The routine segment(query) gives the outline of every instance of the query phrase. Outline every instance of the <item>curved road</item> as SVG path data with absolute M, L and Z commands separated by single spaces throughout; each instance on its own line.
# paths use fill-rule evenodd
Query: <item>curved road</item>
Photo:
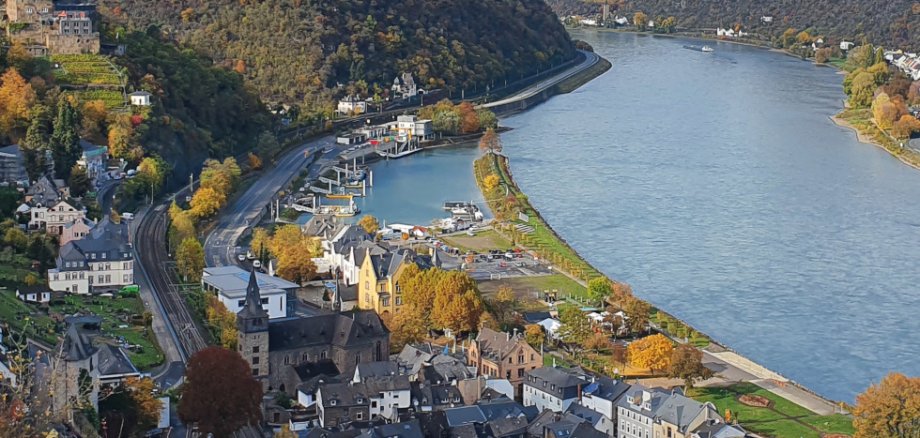
M 583 61 L 577 65 L 566 71 L 536 83 L 511 96 L 500 100 L 487 103 L 481 106 L 485 108 L 491 108 L 527 99 L 544 91 L 577 74 L 595 65 L 600 61 L 600 57 L 593 52 L 580 50 L 578 51 L 586 57 Z

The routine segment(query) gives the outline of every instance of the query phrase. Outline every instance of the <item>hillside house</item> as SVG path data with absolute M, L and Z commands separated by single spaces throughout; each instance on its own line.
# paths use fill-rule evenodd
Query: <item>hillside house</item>
M 129 93 L 129 97 L 131 105 L 136 106 L 150 106 L 152 94 L 146 91 L 140 90 L 142 91 L 136 91 L 130 94 Z
M 128 228 L 125 223 L 115 224 L 106 217 L 82 239 L 70 241 L 60 249 L 56 262 L 56 268 L 47 270 L 48 280 L 51 290 L 80 294 L 88 294 L 95 291 L 116 289 L 134 282 L 133 248 L 130 242 Z
M 476 368 L 480 375 L 509 380 L 515 388 L 515 395 L 519 396 L 521 392 L 521 386 L 524 381 L 526 372 L 543 366 L 543 355 L 528 344 L 521 333 L 504 333 L 495 331 L 488 328 L 482 328 L 477 337 L 471 344 L 467 352 L 467 364 Z

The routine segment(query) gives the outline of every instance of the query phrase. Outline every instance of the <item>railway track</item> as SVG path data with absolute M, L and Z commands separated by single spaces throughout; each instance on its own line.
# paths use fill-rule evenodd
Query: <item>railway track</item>
M 136 247 L 138 259 L 158 301 L 163 308 L 168 323 L 179 342 L 180 352 L 185 362 L 192 355 L 208 346 L 204 336 L 192 317 L 186 302 L 177 286 L 169 275 L 166 266 L 170 261 L 165 247 L 167 223 L 165 211 L 168 204 L 163 203 L 144 215 L 137 229 Z

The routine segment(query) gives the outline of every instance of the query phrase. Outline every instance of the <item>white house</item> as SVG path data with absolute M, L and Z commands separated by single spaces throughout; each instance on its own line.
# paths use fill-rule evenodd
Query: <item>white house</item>
M 580 20 L 580 24 L 587 26 L 597 26 L 597 20 L 593 19 L 583 18 Z
M 843 40 L 845 41 L 841 41 L 839 46 L 841 51 L 847 51 L 851 49 L 851 48 L 855 46 L 854 42 L 847 41 Z
M 596 428 L 610 436 L 616 436 L 617 411 L 616 405 L 620 398 L 624 396 L 631 386 L 624 382 L 604 377 L 598 377 L 582 389 L 580 404 L 585 407 L 604 416 L 607 420 L 599 423 Z
M 762 16 L 760 20 L 761 22 L 765 24 L 769 24 L 773 23 L 774 16 Z
M 201 282 L 204 290 L 216 295 L 229 311 L 235 314 L 239 313 L 245 305 L 246 292 L 250 274 L 237 266 L 206 267 L 203 272 Z M 269 315 L 269 319 L 282 318 L 288 316 L 288 295 L 293 296 L 299 285 L 283 279 L 260 273 L 255 273 L 259 289 L 261 304 Z
M 367 112 L 367 102 L 354 95 L 349 95 L 338 101 L 337 112 L 344 115 L 352 115 L 363 114 Z
M 546 409 L 561 413 L 567 410 L 571 404 L 578 399 L 582 389 L 588 382 L 582 377 L 562 368 L 550 367 L 543 367 L 527 371 L 524 378 L 523 387 L 523 405 L 528 406 L 536 406 L 539 411 Z
M 114 224 L 106 217 L 99 225 L 93 228 L 89 234 L 81 239 L 70 241 L 60 249 L 55 269 L 48 269 L 48 278 L 50 290 L 81 294 L 87 294 L 95 290 L 107 290 L 116 289 L 134 282 L 133 248 L 130 242 L 127 224 Z
M 345 285 L 350 286 L 358 283 L 360 270 L 364 260 L 368 253 L 372 256 L 385 254 L 388 250 L 376 242 L 360 227 L 356 225 L 350 225 L 337 229 L 331 236 L 327 234 L 320 243 L 323 250 L 323 258 L 330 267 L 338 270 Z
M 56 235 L 60 235 L 68 224 L 85 219 L 85 211 L 78 209 L 66 201 L 60 201 L 50 207 L 47 207 L 39 205 L 31 208 L 30 211 L 31 218 L 28 225 L 30 229 L 45 229 L 48 234 Z
M 614 21 L 617 25 L 621 26 L 625 26 L 629 24 L 629 20 L 627 17 L 623 16 L 617 16 Z
M 136 91 L 129 95 L 131 105 L 138 106 L 151 106 L 151 93 L 144 91 Z
M 40 285 L 33 286 L 22 286 L 17 288 L 16 293 L 17 298 L 25 302 L 34 303 L 46 303 L 50 302 L 52 293 L 48 287 Z

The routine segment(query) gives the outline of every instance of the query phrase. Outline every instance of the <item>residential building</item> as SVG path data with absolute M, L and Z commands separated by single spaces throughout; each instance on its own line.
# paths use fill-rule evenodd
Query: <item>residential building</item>
M 320 232 L 312 235 L 324 236 L 320 239 L 323 250 L 323 260 L 332 268 L 337 270 L 340 274 L 340 279 L 348 286 L 359 284 L 360 273 L 366 255 L 380 256 L 389 252 L 388 248 L 382 244 L 376 242 L 364 229 L 357 225 L 347 225 L 339 224 L 335 219 L 321 220 L 308 227 Z
M 45 229 L 48 234 L 55 235 L 59 235 L 63 234 L 65 227 L 76 222 L 86 220 L 86 214 L 84 210 L 77 208 L 69 202 L 61 200 L 52 206 L 46 207 L 41 205 L 32 207 L 30 211 L 31 218 L 28 225 L 30 229 L 36 230 L 41 229 Z
M 433 138 L 434 132 L 431 120 L 423 119 L 419 119 L 414 115 L 400 115 L 395 122 L 388 123 L 389 130 L 396 132 L 397 136 L 403 136 L 411 140 L 424 140 Z
M 569 406 L 565 411 L 565 413 L 582 419 L 587 424 L 593 427 L 596 431 L 601 433 L 606 437 L 614 436 L 614 426 L 611 420 L 607 416 L 583 406 L 576 402 L 569 405 Z
M 76 164 L 86 169 L 87 175 L 92 181 L 106 171 L 108 159 L 107 146 L 95 145 L 85 140 L 81 139 L 79 142 L 81 149 L 81 155 Z
M 96 224 L 85 217 L 64 225 L 59 237 L 59 246 L 63 246 L 72 241 L 81 239 L 88 235 L 90 231 Z
M 247 299 L 247 288 L 254 275 L 236 266 L 206 267 L 202 274 L 201 282 L 203 290 L 215 294 L 231 313 L 239 313 L 243 308 Z M 256 272 L 254 276 L 258 284 L 261 305 L 268 314 L 270 319 L 283 318 L 289 315 L 289 300 L 293 298 L 299 286 L 295 283 L 276 277 Z
M 366 248 L 360 270 L 358 286 L 358 307 L 362 309 L 373 310 L 382 316 L 396 314 L 403 304 L 403 299 L 400 281 L 402 274 L 408 266 L 413 265 L 417 266 L 421 263 L 416 256 L 415 252 L 407 248 L 402 248 L 376 255 L 372 254 L 371 248 Z
M 526 372 L 543 366 L 542 354 L 529 345 L 522 334 L 515 332 L 514 334 L 498 332 L 488 328 L 483 328 L 467 350 L 467 360 L 469 365 L 476 367 L 480 375 L 509 380 L 515 388 L 515 396 L 521 395 L 520 387 L 524 380 Z
M 592 382 L 582 388 L 581 398 L 579 404 L 600 414 L 606 418 L 606 422 L 602 422 L 603 429 L 597 428 L 603 431 L 609 436 L 616 436 L 617 412 L 617 403 L 626 393 L 629 389 L 630 385 L 622 381 L 611 379 L 607 377 L 593 377 Z
M 541 411 L 547 409 L 557 412 L 565 412 L 571 404 L 580 398 L 582 388 L 588 384 L 587 380 L 566 369 L 554 367 L 541 367 L 526 372 L 523 387 L 523 405 L 528 406 L 534 406 Z
M 391 92 L 394 99 L 406 99 L 414 97 L 421 91 L 418 88 L 411 73 L 406 72 L 395 78 L 391 87 Z
M 321 427 L 333 427 L 355 421 L 365 421 L 370 419 L 370 399 L 366 393 L 366 388 L 362 385 L 349 382 L 347 383 L 332 383 L 320 386 L 317 391 L 316 402 L 319 423 Z
M 330 359 L 344 375 L 353 375 L 357 364 L 366 361 L 379 361 L 389 357 L 389 333 L 376 313 L 365 311 L 341 313 L 324 313 L 317 309 L 311 315 L 272 319 L 261 303 L 260 287 L 255 273 L 251 273 L 245 293 L 244 305 L 237 315 L 238 341 L 238 350 L 244 359 L 251 364 L 253 375 L 263 382 L 263 386 L 270 390 L 275 389 L 283 391 L 287 389 L 282 371 L 288 367 Z
M 457 387 L 447 384 L 434 385 L 428 382 L 411 382 L 411 404 L 416 412 L 429 412 L 443 410 L 449 408 L 460 406 L 464 404 L 461 392 Z
M 50 302 L 52 294 L 51 290 L 47 286 L 41 285 L 35 285 L 31 286 L 21 286 L 17 287 L 16 294 L 17 298 L 25 302 L 41 304 Z
M 669 393 L 658 390 L 651 390 L 640 385 L 633 385 L 617 403 L 617 438 L 691 438 L 696 431 L 703 428 L 710 428 L 715 424 L 724 422 L 713 405 L 709 403 L 700 403 L 677 393 Z
M 367 113 L 367 102 L 354 95 L 349 95 L 338 101 L 337 112 L 344 115 L 357 115 Z
M 63 181 L 52 179 L 45 175 L 39 178 L 34 184 L 30 185 L 26 193 L 25 202 L 32 206 L 39 206 L 52 207 L 60 201 L 69 197 L 69 189 L 64 185 Z
M 112 222 L 106 217 L 82 239 L 70 241 L 60 249 L 56 262 L 56 269 L 48 269 L 48 279 L 50 288 L 55 291 L 62 291 L 70 293 L 87 294 L 94 291 L 115 289 L 134 283 L 133 262 L 133 249 L 129 239 L 129 233 L 127 225 L 123 223 L 117 224 Z
M 19 183 L 28 181 L 28 176 L 26 170 L 22 153 L 18 145 L 11 145 L 0 148 L 0 183 L 8 183 L 14 185 Z
M 151 93 L 142 90 L 140 91 L 136 91 L 130 94 L 129 93 L 129 97 L 131 105 L 136 106 L 151 106 Z

